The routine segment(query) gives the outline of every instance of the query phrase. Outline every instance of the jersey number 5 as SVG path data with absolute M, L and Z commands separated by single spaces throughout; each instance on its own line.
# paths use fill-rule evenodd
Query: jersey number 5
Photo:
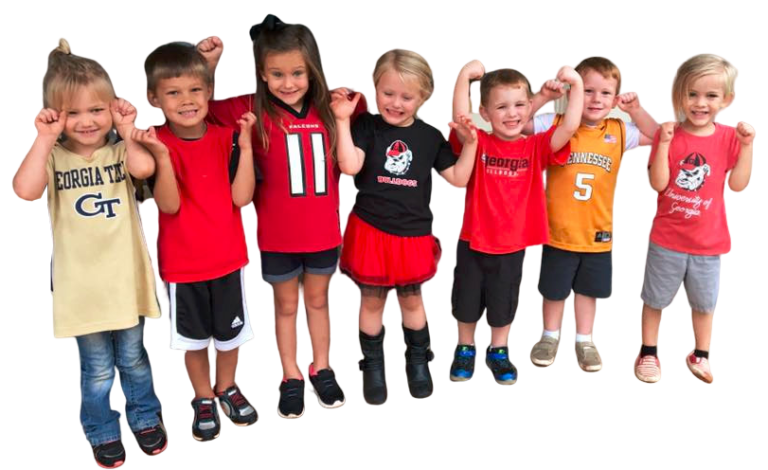
M 304 151 L 300 134 L 286 134 L 286 143 L 291 197 L 303 197 L 307 196 Z M 320 196 L 327 195 L 327 172 L 324 137 L 322 133 L 312 133 L 310 134 L 314 182 L 314 196 Z
M 573 195 L 575 199 L 582 201 L 587 201 L 591 199 L 593 189 L 589 181 L 594 179 L 596 175 L 589 173 L 577 173 L 576 178 L 576 186 L 579 190 L 574 191 Z

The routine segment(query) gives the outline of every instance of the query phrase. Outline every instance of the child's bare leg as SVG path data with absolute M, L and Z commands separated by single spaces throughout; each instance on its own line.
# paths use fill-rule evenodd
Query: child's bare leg
M 592 334 L 596 311 L 596 298 L 579 294 L 575 294 L 574 304 L 576 324 L 576 330 L 577 334 L 586 335 L 590 335 Z
M 652 308 L 644 303 L 643 307 L 642 318 L 642 344 L 646 346 L 657 346 L 659 329 L 661 317 L 661 310 Z
M 216 393 L 224 392 L 229 388 L 235 385 L 235 376 L 238 360 L 238 354 L 239 348 L 228 351 L 221 351 L 217 350 L 216 363 Z
M 459 334 L 458 344 L 465 345 L 474 345 L 474 336 L 477 324 L 477 322 L 471 323 L 465 323 L 458 320 L 458 336 Z
M 315 371 L 329 368 L 330 326 L 328 296 L 328 291 L 331 275 L 325 275 L 305 273 L 304 278 L 304 302 L 306 310 L 308 326 L 313 348 L 313 363 Z
M 185 355 L 185 363 L 189 377 L 195 393 L 195 399 L 206 398 L 213 398 L 215 395 L 210 382 L 210 368 L 208 356 L 208 348 L 194 351 L 187 351 Z
M 401 309 L 403 321 L 403 325 L 407 328 L 413 330 L 422 330 L 427 324 L 426 315 L 421 294 L 414 294 L 403 296 L 399 295 L 397 296 Z
M 565 303 L 564 300 L 555 301 L 544 298 L 543 301 L 543 307 L 544 329 L 548 331 L 559 331 L 562 323 Z
M 369 296 L 363 295 L 361 298 L 361 303 L 359 321 L 360 331 L 370 336 L 378 336 L 382 329 L 383 323 L 383 313 L 386 301 L 386 297 Z
M 507 346 L 508 340 L 511 324 L 501 327 L 491 327 L 491 347 L 500 347 Z
M 710 345 L 713 321 L 713 314 L 692 310 L 692 317 L 695 339 L 696 345 L 695 349 L 702 351 L 709 351 Z
M 287 281 L 273 284 L 275 313 L 276 336 L 284 377 L 290 379 L 301 379 L 302 375 L 296 361 L 297 342 L 296 337 L 296 324 L 299 290 L 298 277 Z

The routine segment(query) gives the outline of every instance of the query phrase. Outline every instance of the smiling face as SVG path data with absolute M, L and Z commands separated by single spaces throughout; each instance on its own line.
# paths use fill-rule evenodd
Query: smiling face
M 192 75 L 183 75 L 175 78 L 160 79 L 154 91 L 148 91 L 148 99 L 153 106 L 161 108 L 173 133 L 180 138 L 200 138 L 205 132 L 204 119 L 208 111 L 208 101 L 211 97 L 212 91 L 203 78 Z
M 711 132 L 717 113 L 729 105 L 733 99 L 733 95 L 726 95 L 724 80 L 720 75 L 705 75 L 691 82 L 687 89 L 682 105 L 682 111 L 685 117 L 684 128 L 692 133 Z
M 617 89 L 618 83 L 616 79 L 611 77 L 606 78 L 600 73 L 594 70 L 589 70 L 582 76 L 584 84 L 584 106 L 582 114 L 582 123 L 591 126 L 595 126 L 605 119 L 613 108 L 618 104 Z
M 415 114 L 424 101 L 419 84 L 416 78 L 409 78 L 407 74 L 404 81 L 398 72 L 391 68 L 382 74 L 376 86 L 376 101 L 378 110 L 384 120 L 389 124 L 398 127 L 408 127 L 415 121 Z
M 530 117 L 532 104 L 524 87 L 504 85 L 497 85 L 490 90 L 486 104 L 480 106 L 480 113 L 484 120 L 490 122 L 494 135 L 504 140 L 515 140 L 520 137 L 523 129 Z
M 106 136 L 112 128 L 112 119 L 109 107 L 110 102 L 95 91 L 92 87 L 84 86 L 79 88 L 64 105 L 67 113 L 67 120 L 63 131 L 67 139 L 63 145 L 70 150 L 79 155 L 90 157 L 94 151 L 106 144 Z
M 280 53 L 269 53 L 264 60 L 264 71 L 260 77 L 267 85 L 269 91 L 284 103 L 297 111 L 301 110 L 310 83 L 307 65 L 302 54 L 299 50 Z

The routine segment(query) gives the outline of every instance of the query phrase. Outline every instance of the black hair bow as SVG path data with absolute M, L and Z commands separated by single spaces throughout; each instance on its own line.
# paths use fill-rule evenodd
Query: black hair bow
M 253 25 L 250 29 L 249 33 L 252 41 L 256 41 L 260 34 L 264 31 L 275 31 L 283 28 L 286 24 L 274 15 L 268 14 L 260 24 Z

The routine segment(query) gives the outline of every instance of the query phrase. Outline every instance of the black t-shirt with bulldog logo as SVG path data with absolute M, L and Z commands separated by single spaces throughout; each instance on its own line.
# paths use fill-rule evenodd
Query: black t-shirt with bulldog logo
M 355 177 L 355 185 L 359 190 L 353 212 L 365 222 L 384 232 L 400 236 L 419 236 L 430 235 L 433 217 L 429 207 L 431 195 L 431 172 L 433 168 L 440 172 L 456 164 L 457 157 L 444 137 L 437 129 L 417 119 L 409 127 L 395 127 L 385 122 L 381 116 L 365 113 L 358 118 L 351 129 L 354 145 L 365 152 L 365 159 L 362 169 Z

